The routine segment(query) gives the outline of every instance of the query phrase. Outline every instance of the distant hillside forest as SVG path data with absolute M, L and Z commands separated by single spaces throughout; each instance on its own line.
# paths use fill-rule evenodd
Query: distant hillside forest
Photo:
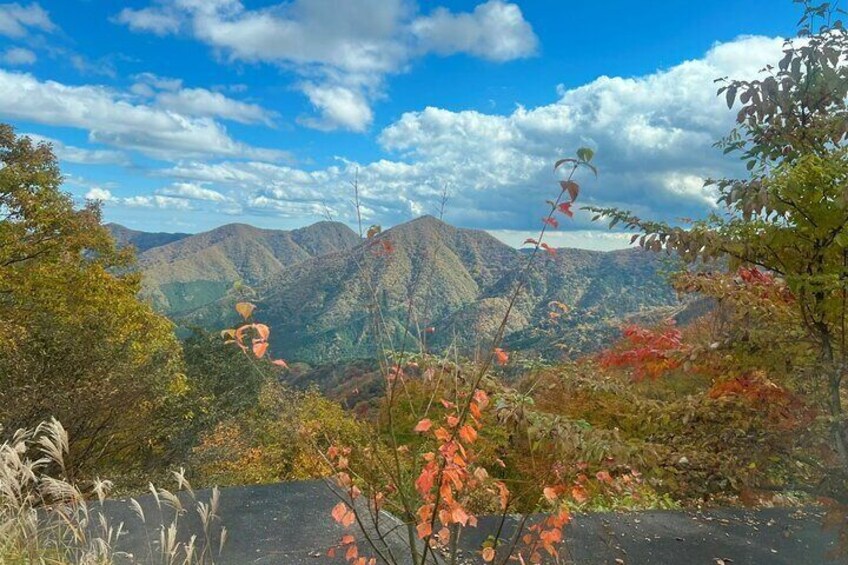
M 342 359 L 375 358 L 376 345 L 366 307 L 370 288 L 379 288 L 381 308 L 398 341 L 404 338 L 407 306 L 412 301 L 414 317 L 408 343 L 426 343 L 428 350 L 441 351 L 456 344 L 465 354 L 472 354 L 482 340 L 490 340 L 507 306 L 509 293 L 524 255 L 482 231 L 455 228 L 429 215 L 395 227 L 366 241 L 342 223 L 322 222 L 290 232 L 233 224 L 195 235 L 139 233 L 111 223 L 108 227 L 120 245 L 132 245 L 138 250 L 138 266 L 142 274 L 142 297 L 182 326 L 217 331 L 236 322 L 235 303 L 247 298 L 259 307 L 267 324 L 288 336 L 285 343 L 271 344 L 274 352 L 289 359 L 319 364 Z M 657 321 L 675 314 L 683 308 L 667 276 L 679 268 L 675 261 L 636 249 L 611 252 L 558 249 L 537 266 L 511 318 L 505 338 L 510 348 L 552 360 L 598 350 L 629 320 Z M 375 255 L 369 251 L 375 242 L 391 243 L 391 256 Z M 552 303 L 565 306 L 554 319 L 548 314 Z

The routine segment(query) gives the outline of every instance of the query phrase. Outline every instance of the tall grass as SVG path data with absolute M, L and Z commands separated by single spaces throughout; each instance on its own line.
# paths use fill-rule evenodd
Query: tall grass
M 112 487 L 111 481 L 96 479 L 84 487 L 65 480 L 65 457 L 68 452 L 68 435 L 60 423 L 53 418 L 31 430 L 19 430 L 0 446 L 0 563 L 107 565 L 117 563 L 135 562 L 168 565 L 205 565 L 214 563 L 214 557 L 220 553 L 226 539 L 226 529 L 218 525 L 219 490 L 214 489 L 208 502 L 198 500 L 182 471 L 174 473 L 178 488 L 188 493 L 188 498 L 200 518 L 202 531 L 181 542 L 178 534 L 181 519 L 189 512 L 179 497 L 173 492 L 150 485 L 151 497 L 162 517 L 164 509 L 173 511 L 173 518 L 166 524 L 165 519 L 149 524 L 141 503 L 131 498 L 128 503 L 139 519 L 146 535 L 144 555 L 133 555 L 120 549 L 120 540 L 126 533 L 123 523 L 112 524 L 107 516 L 105 501 Z

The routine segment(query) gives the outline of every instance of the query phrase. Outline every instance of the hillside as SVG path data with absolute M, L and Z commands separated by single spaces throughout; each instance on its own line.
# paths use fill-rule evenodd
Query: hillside
M 179 316 L 223 298 L 238 280 L 250 287 L 260 286 L 288 267 L 314 256 L 337 250 L 349 249 L 359 243 L 359 237 L 343 223 L 321 222 L 304 228 L 291 231 L 261 229 L 242 224 L 230 224 L 202 233 L 182 238 L 147 250 L 139 255 L 139 267 L 144 271 L 143 296 L 149 300 L 161 311 L 171 316 Z
M 166 233 L 162 232 L 154 233 L 144 232 L 131 229 L 116 223 L 110 223 L 105 226 L 110 232 L 117 243 L 119 247 L 133 246 L 139 254 L 152 248 L 161 246 L 191 236 L 191 234 L 183 233 Z
M 275 335 L 286 336 L 273 343 L 277 354 L 290 359 L 317 362 L 373 355 L 375 342 L 370 304 L 379 303 L 387 338 L 396 346 L 402 342 L 409 317 L 412 336 L 406 346 L 420 348 L 419 337 L 429 342 L 428 348 L 442 349 L 456 342 L 466 354 L 490 341 L 506 308 L 520 268 L 527 257 L 483 231 L 455 228 L 428 215 L 390 229 L 370 241 L 315 256 L 273 273 L 260 284 L 256 301 L 262 320 L 274 328 Z M 674 293 L 660 274 L 665 267 L 660 257 L 633 249 L 608 253 L 564 248 L 553 257 L 540 257 L 512 314 L 506 333 L 510 348 L 538 350 L 553 358 L 563 352 L 583 352 L 596 349 L 603 339 L 616 331 L 624 319 L 636 315 L 666 315 L 677 302 Z M 211 328 L 223 328 L 235 321 L 232 315 L 233 297 L 229 297 L 184 315 L 183 322 Z M 569 312 L 554 322 L 549 317 L 551 300 L 569 305 Z M 433 333 L 423 332 L 428 327 L 435 328 Z M 372 299 L 372 289 L 379 289 Z

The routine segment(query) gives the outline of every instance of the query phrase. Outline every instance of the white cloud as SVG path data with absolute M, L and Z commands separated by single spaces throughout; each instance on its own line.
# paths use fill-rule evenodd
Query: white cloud
M 116 201 L 121 205 L 132 208 L 153 208 L 169 210 L 191 210 L 192 207 L 189 201 L 185 199 L 158 195 L 152 195 L 150 196 L 136 196 L 123 198 Z
M 373 120 L 371 104 L 383 95 L 384 80 L 387 75 L 404 71 L 415 58 L 432 52 L 447 55 L 461 52 L 498 61 L 527 56 L 536 50 L 537 39 L 516 5 L 497 0 L 489 0 L 468 14 L 454 14 L 438 8 L 431 16 L 417 16 L 417 4 L 410 0 L 295 0 L 258 9 L 248 9 L 238 0 L 160 0 L 154 5 L 139 10 L 125 9 L 116 17 L 135 31 L 147 31 L 159 34 L 176 33 L 182 28 L 230 60 L 272 63 L 294 71 L 303 79 L 299 86 L 318 112 L 319 116 L 303 118 L 302 123 L 321 129 L 341 128 L 364 132 Z
M 263 123 L 267 125 L 273 125 L 274 114 L 258 105 L 238 101 L 217 92 L 213 92 L 202 88 L 188 88 L 169 92 L 162 92 L 156 95 L 156 103 L 160 107 L 189 116 L 199 116 L 214 117 L 248 124 L 253 123 Z
M 186 199 L 159 195 L 142 195 L 127 197 L 116 197 L 110 190 L 99 187 L 93 187 L 85 194 L 84 198 L 88 200 L 95 200 L 100 201 L 107 205 L 114 206 L 116 205 L 131 208 L 151 208 L 167 210 L 192 210 L 190 202 Z
M 112 195 L 111 190 L 96 187 L 89 190 L 85 195 L 85 199 L 92 200 L 97 200 L 105 202 L 112 201 L 114 197 Z
M 21 134 L 29 137 L 36 143 L 42 142 L 51 144 L 55 155 L 62 161 L 79 164 L 106 164 L 129 165 L 130 161 L 126 154 L 120 151 L 104 149 L 90 149 L 67 145 L 57 139 L 30 133 Z
M 150 32 L 160 36 L 174 33 L 178 31 L 180 26 L 180 18 L 175 14 L 153 8 L 147 8 L 136 10 L 125 8 L 113 19 L 118 23 L 125 24 L 132 30 L 138 32 Z
M 248 124 L 261 123 L 272 127 L 277 114 L 258 105 L 233 99 L 219 92 L 202 88 L 184 88 L 182 79 L 163 77 L 150 73 L 141 73 L 134 76 L 135 82 L 130 88 L 130 92 L 140 97 L 149 99 L 158 107 L 188 116 L 218 118 Z
M 48 13 L 37 3 L 32 3 L 28 5 L 24 5 L 17 3 L 0 4 L 0 34 L 17 39 L 25 37 L 33 30 L 39 30 L 45 32 L 55 32 L 58 28 L 51 20 Z
M 529 23 L 524 20 L 521 10 L 517 5 L 505 3 L 501 0 L 491 0 L 477 6 L 472 13 L 455 14 L 444 8 L 438 8 L 429 16 L 416 19 L 412 24 L 411 29 L 424 51 L 447 55 L 458 53 L 465 53 L 493 61 L 506 61 L 530 56 L 536 53 L 538 46 L 538 40 Z
M 321 118 L 303 118 L 300 122 L 317 129 L 330 130 L 340 127 L 353 131 L 361 132 L 366 130 L 373 120 L 373 114 L 368 101 L 360 92 L 339 86 L 321 86 L 313 84 L 304 84 L 303 90 L 312 104 L 321 113 Z
M 287 155 L 280 151 L 250 147 L 231 138 L 224 127 L 211 118 L 189 116 L 148 105 L 134 103 L 126 94 L 98 86 L 71 86 L 53 81 L 40 81 L 31 75 L 0 70 L 0 116 L 52 125 L 87 129 L 91 141 L 139 151 L 156 158 L 174 160 L 182 157 L 215 156 L 256 158 L 267 160 L 287 159 Z
M 547 231 L 543 241 L 552 247 L 559 248 L 575 248 L 606 251 L 629 248 L 631 235 L 627 233 L 600 231 L 595 230 L 572 230 L 568 231 Z M 508 245 L 519 248 L 528 248 L 524 243 L 528 238 L 536 239 L 539 235 L 539 231 L 503 230 L 487 230 L 490 234 Z
M 560 89 L 556 101 L 533 108 L 518 107 L 508 116 L 430 108 L 405 114 L 381 132 L 377 140 L 392 157 L 359 164 L 341 159 L 333 166 L 311 171 L 255 161 L 214 163 L 191 160 L 181 162 L 159 174 L 189 182 L 204 182 L 210 188 L 228 191 L 247 214 L 276 214 L 288 217 L 313 211 L 313 218 L 322 216 L 325 205 L 337 218 L 354 222 L 348 183 L 357 174 L 369 220 L 388 226 L 422 213 L 435 213 L 444 185 L 450 193 L 446 219 L 463 226 L 527 233 L 538 227 L 545 200 L 558 190 L 552 162 L 587 144 L 596 149 L 600 178 L 583 175 L 580 205 L 622 206 L 648 216 L 671 220 L 683 216 L 696 217 L 708 210 L 711 194 L 703 189 L 702 179 L 742 172 L 735 158 L 722 156 L 711 144 L 730 130 L 735 116 L 715 94 L 714 78 L 724 76 L 751 78 L 766 64 L 778 60 L 782 53 L 782 39 L 748 37 L 712 47 L 704 56 L 639 78 L 601 77 L 581 87 Z M 563 220 L 565 230 L 600 230 L 605 226 L 591 223 L 589 214 L 578 213 L 573 220 Z
M 17 66 L 32 65 L 37 61 L 37 57 L 35 53 L 29 49 L 18 47 L 10 47 L 0 55 L 0 61 L 11 66 Z
M 206 188 L 196 183 L 177 182 L 167 187 L 157 190 L 157 194 L 167 196 L 192 200 L 216 202 L 224 202 L 228 200 L 224 195 L 216 191 Z
M 137 84 L 145 85 L 157 90 L 172 91 L 178 90 L 182 87 L 183 83 L 181 79 L 165 77 L 162 77 L 152 73 L 146 72 L 138 74 L 133 77 Z

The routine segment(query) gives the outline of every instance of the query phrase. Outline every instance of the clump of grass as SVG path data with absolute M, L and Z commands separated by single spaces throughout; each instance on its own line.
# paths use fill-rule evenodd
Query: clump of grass
M 66 479 L 65 458 L 68 452 L 68 435 L 60 423 L 53 418 L 31 430 L 19 430 L 0 446 L 0 563 L 23 563 L 105 565 L 121 562 L 159 563 L 163 565 L 213 565 L 215 556 L 220 554 L 226 539 L 226 529 L 218 525 L 219 490 L 214 488 L 209 501 L 198 500 L 182 470 L 173 473 L 179 489 L 188 493 L 188 499 L 199 516 L 202 532 L 182 541 L 178 536 L 180 520 L 188 511 L 182 500 L 173 492 L 150 485 L 151 494 L 162 520 L 156 523 L 155 534 L 151 537 L 143 506 L 134 498 L 127 502 L 140 520 L 147 536 L 146 556 L 135 556 L 120 550 L 120 540 L 125 534 L 124 523 L 112 524 L 104 511 L 104 503 L 112 487 L 111 481 L 96 479 L 85 488 Z M 173 517 L 166 525 L 163 510 L 173 510 Z

